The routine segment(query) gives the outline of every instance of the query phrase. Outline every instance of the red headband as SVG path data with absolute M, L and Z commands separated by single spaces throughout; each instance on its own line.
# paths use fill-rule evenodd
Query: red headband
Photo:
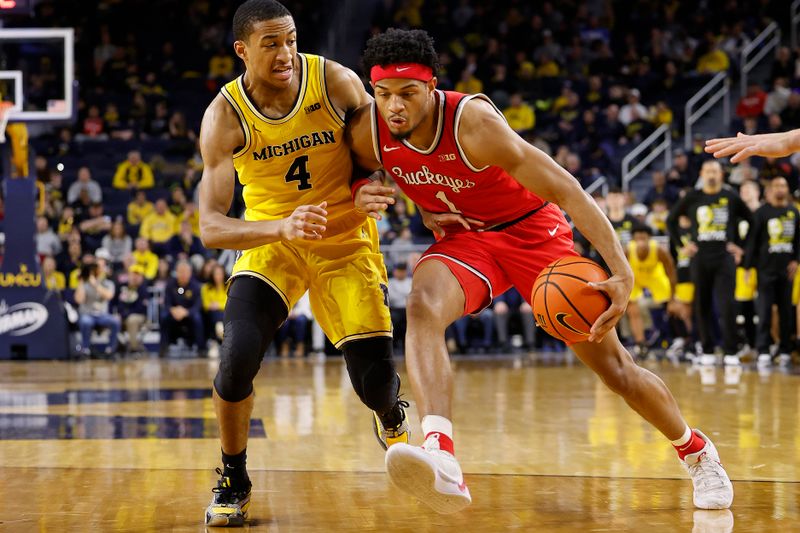
M 433 77 L 433 71 L 430 67 L 417 63 L 396 63 L 384 67 L 379 65 L 373 66 L 370 73 L 372 82 L 376 83 L 384 79 L 391 78 L 413 79 L 425 82 L 430 81 Z

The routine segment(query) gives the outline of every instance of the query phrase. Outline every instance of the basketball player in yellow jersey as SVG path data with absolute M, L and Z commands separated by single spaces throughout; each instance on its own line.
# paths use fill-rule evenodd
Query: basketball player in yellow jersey
M 245 74 L 224 86 L 205 112 L 200 137 L 204 168 L 200 192 L 200 233 L 206 247 L 242 250 L 234 267 L 224 317 L 224 338 L 212 394 L 220 430 L 223 468 L 205 517 L 208 525 L 243 525 L 248 509 L 251 487 L 245 464 L 250 417 L 253 409 L 253 382 L 266 349 L 295 303 L 308 289 L 314 316 L 330 339 L 343 352 L 354 389 L 362 401 L 375 412 L 373 426 L 383 447 L 408 439 L 408 428 L 399 394 L 399 381 L 392 359 L 391 321 L 386 296 L 387 274 L 379 251 L 376 222 L 354 208 L 350 187 L 352 167 L 349 149 L 343 139 L 344 117 L 370 100 L 355 73 L 324 58 L 296 52 L 296 27 L 289 11 L 276 0 L 248 0 L 238 8 L 233 19 L 234 49 L 246 66 Z M 244 186 L 245 220 L 227 217 L 234 191 L 235 172 Z
M 634 284 L 627 310 L 629 321 L 636 346 L 635 351 L 637 356 L 644 357 L 648 350 L 639 302 L 644 295 L 644 288 L 649 291 L 655 305 L 650 310 L 655 330 L 659 332 L 662 342 L 670 337 L 665 305 L 670 302 L 675 293 L 676 275 L 674 263 L 669 253 L 652 238 L 652 231 L 649 226 L 638 225 L 633 228 L 632 238 L 626 250 L 626 254 L 634 274 Z

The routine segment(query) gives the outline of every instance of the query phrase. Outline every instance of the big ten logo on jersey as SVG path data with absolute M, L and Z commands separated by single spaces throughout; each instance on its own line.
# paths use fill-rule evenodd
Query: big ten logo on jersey
M 315 103 L 305 107 L 304 110 L 306 114 L 309 114 L 320 109 L 321 109 L 321 104 L 317 102 L 318 103 Z
M 442 154 L 438 155 L 438 158 L 439 162 L 455 161 L 456 160 L 456 156 L 453 152 L 448 154 Z

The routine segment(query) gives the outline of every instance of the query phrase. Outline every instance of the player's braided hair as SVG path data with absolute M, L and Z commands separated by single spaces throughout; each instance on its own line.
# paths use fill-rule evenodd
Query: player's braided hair
M 276 0 L 247 0 L 238 7 L 234 15 L 233 22 L 233 34 L 235 40 L 247 40 L 251 33 L 254 25 L 258 22 L 262 21 L 291 16 L 290 11 L 282 4 Z
M 399 63 L 418 63 L 431 68 L 435 75 L 438 65 L 438 60 L 433 39 L 423 30 L 404 30 L 392 28 L 370 38 L 364 51 L 362 61 L 365 72 L 369 73 L 372 67 L 376 65 L 383 66 Z

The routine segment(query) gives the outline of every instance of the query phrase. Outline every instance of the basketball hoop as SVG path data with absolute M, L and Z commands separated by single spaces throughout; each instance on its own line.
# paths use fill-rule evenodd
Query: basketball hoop
M 6 139 L 5 133 L 10 114 L 15 105 L 11 102 L 5 101 L 0 101 L 0 144 L 5 143 Z

